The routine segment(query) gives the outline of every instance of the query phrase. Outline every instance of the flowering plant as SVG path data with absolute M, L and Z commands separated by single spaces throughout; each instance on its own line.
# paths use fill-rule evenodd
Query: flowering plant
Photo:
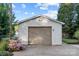
M 8 47 L 10 51 L 19 51 L 24 49 L 24 45 L 18 40 L 9 40 L 9 42 Z

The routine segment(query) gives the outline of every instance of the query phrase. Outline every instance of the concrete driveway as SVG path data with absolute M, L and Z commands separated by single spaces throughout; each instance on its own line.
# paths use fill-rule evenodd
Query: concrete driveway
M 26 47 L 26 50 L 17 52 L 13 52 L 14 54 L 14 56 L 79 56 L 79 47 L 77 47 L 74 45 L 68 45 L 54 46 L 44 46 L 34 45 L 30 45 Z

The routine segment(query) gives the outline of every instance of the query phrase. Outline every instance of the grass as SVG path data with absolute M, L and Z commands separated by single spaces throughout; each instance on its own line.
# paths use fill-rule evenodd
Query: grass
M 0 51 L 5 51 L 8 47 L 8 38 L 2 38 L 2 40 L 0 42 Z
M 0 56 L 12 56 L 13 54 L 13 53 L 8 51 L 7 48 L 8 50 L 8 39 L 10 38 L 2 38 L 2 40 L 0 42 Z
M 8 46 L 8 44 L 7 46 L 8 42 L 4 40 L 0 42 L 0 51 L 5 51 Z
M 75 39 L 63 39 L 63 42 L 69 44 L 79 44 L 79 40 Z

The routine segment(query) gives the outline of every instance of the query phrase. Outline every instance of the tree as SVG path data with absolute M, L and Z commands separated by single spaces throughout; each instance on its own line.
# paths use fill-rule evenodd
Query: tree
M 73 38 L 73 35 L 76 30 L 76 17 L 74 17 L 76 13 L 75 9 L 75 5 L 77 4 L 68 3 L 64 3 L 66 4 L 60 4 L 60 7 L 58 11 L 58 20 L 64 22 L 66 24 L 64 25 L 63 26 L 63 33 L 67 35 L 68 38 Z
M 77 29 L 79 29 L 79 4 L 76 5 L 77 17 L 76 23 L 77 25 Z
M 14 27 L 12 27 L 13 25 L 12 24 L 14 20 L 15 17 L 14 16 L 11 12 L 12 11 L 11 4 L 3 3 L 1 3 L 0 6 L 0 38 L 4 37 L 2 36 L 7 36 L 12 35 L 11 31 L 13 30 L 10 30 Z M 10 35 L 10 33 L 11 33 L 11 34 Z
M 74 37 L 76 37 L 79 41 L 79 29 L 75 32 Z

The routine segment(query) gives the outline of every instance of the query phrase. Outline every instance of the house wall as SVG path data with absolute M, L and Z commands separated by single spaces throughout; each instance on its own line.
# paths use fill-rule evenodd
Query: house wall
M 24 44 L 28 44 L 28 27 L 30 26 L 33 27 L 31 26 L 36 27 L 43 27 L 47 26 L 45 27 L 51 26 L 52 28 L 52 45 L 61 45 L 62 43 L 62 24 L 57 23 L 52 21 L 48 21 L 47 23 L 38 22 L 36 18 L 35 20 L 28 21 L 23 23 L 19 25 L 19 28 L 18 33 L 20 34 L 18 34 L 20 41 L 21 39 Z

